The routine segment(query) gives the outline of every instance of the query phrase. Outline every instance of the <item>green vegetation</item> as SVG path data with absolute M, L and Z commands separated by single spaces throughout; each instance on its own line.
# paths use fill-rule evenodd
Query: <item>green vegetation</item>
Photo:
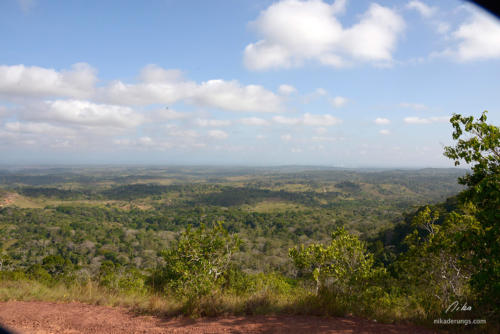
M 207 169 L 188 167 L 102 170 L 98 169 L 1 171 L 0 207 L 0 299 L 16 298 L 77 300 L 133 307 L 142 312 L 183 313 L 194 315 L 288 313 L 329 314 L 355 314 L 384 321 L 410 320 L 432 324 L 432 319 L 444 317 L 487 319 L 489 329 L 497 329 L 500 300 L 499 128 L 486 123 L 486 113 L 477 119 L 455 115 L 451 120 L 457 145 L 445 148 L 445 155 L 459 164 L 463 160 L 473 168 L 468 175 L 461 169 L 387 170 L 348 170 L 289 167 L 270 169 Z M 449 313 L 449 306 L 455 302 L 472 306 L 470 313 Z

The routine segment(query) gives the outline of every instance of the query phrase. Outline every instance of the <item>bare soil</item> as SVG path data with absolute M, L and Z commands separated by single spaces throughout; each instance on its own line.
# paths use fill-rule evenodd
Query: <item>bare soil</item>
M 8 193 L 2 197 L 0 196 L 0 207 L 7 206 L 13 203 L 15 199 L 16 195 L 15 193 Z
M 432 331 L 411 325 L 404 325 L 382 324 L 367 320 L 354 317 L 335 318 L 331 317 L 299 316 L 235 316 L 193 319 L 184 317 L 170 318 L 147 316 L 140 316 L 126 309 L 75 303 L 30 302 L 17 301 L 0 302 L 0 324 L 15 333 L 34 333 L 38 334 L 57 333 L 160 333 L 285 333 L 289 334 L 300 333 L 386 333 L 390 334 L 401 333 L 436 333 Z

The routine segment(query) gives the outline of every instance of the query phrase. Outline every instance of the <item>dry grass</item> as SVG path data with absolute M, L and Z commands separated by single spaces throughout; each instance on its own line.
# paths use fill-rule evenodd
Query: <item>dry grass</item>
M 90 282 L 84 285 L 70 285 L 58 284 L 50 287 L 35 281 L 22 280 L 18 281 L 0 280 L 0 301 L 16 300 L 21 301 L 79 302 L 96 305 L 128 308 L 140 314 L 165 315 L 171 315 L 187 314 L 194 316 L 238 315 L 249 314 L 257 315 L 272 314 L 303 314 L 307 313 L 306 309 L 301 309 L 299 300 L 304 297 L 299 294 L 288 295 L 269 293 L 263 291 L 250 295 L 218 294 L 203 297 L 191 304 L 169 296 L 146 293 L 114 293 L 106 289 L 99 287 L 96 283 Z
M 23 281 L 0 281 L 0 301 L 16 300 L 23 301 L 40 301 L 63 302 L 79 302 L 97 305 L 128 308 L 143 314 L 154 314 L 171 315 L 180 314 L 182 310 L 182 304 L 178 301 L 172 298 L 151 294 L 129 293 L 114 293 L 99 287 L 94 283 L 90 282 L 84 285 L 76 285 L 68 286 L 60 284 L 50 287 L 35 281 Z
M 185 314 L 195 317 L 202 316 L 241 315 L 276 315 L 280 314 L 291 315 L 332 315 L 341 316 L 347 314 L 345 306 L 333 299 L 324 300 L 304 289 L 297 288 L 287 293 L 278 293 L 263 289 L 251 294 L 239 295 L 218 293 L 200 298 L 194 301 L 183 301 L 171 296 L 135 292 L 127 293 L 121 292 L 115 293 L 103 288 L 92 282 L 82 285 L 70 285 L 58 284 L 50 287 L 35 281 L 21 280 L 17 281 L 7 280 L 0 280 L 0 301 L 16 300 L 21 301 L 78 302 L 96 305 L 127 308 L 139 314 L 170 316 Z M 383 300 L 377 301 L 374 309 L 370 312 L 352 312 L 358 315 L 375 319 L 382 322 L 390 322 L 408 320 L 416 321 L 427 318 L 424 311 L 422 315 L 418 310 L 409 308 L 408 301 L 400 299 L 384 305 Z

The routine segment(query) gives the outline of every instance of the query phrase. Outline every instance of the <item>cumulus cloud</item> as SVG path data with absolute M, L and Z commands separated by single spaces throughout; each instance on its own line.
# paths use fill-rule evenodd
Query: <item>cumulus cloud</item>
M 272 118 L 275 123 L 287 125 L 297 125 L 318 126 L 331 126 L 339 124 L 343 121 L 329 114 L 318 115 L 314 114 L 306 113 L 299 118 L 292 118 L 281 116 L 276 116 Z
M 290 85 L 282 84 L 284 85 L 280 85 L 278 90 L 280 94 L 285 95 L 290 95 L 296 92 L 297 92 L 296 88 Z
M 17 121 L 13 122 L 6 122 L 4 125 L 4 130 L 15 133 L 34 134 L 38 135 L 42 134 L 47 134 L 51 136 L 71 136 L 75 135 L 75 131 L 71 129 L 59 126 L 57 126 L 44 122 L 20 122 Z
M 235 80 L 230 81 L 218 79 L 199 83 L 185 79 L 179 70 L 166 69 L 153 65 L 149 65 L 142 69 L 139 75 L 139 82 L 131 84 L 116 80 L 105 86 L 96 88 L 97 78 L 95 70 L 86 63 L 79 63 L 72 66 L 71 70 L 63 70 L 59 71 L 35 66 L 29 67 L 22 65 L 9 66 L 5 65 L 0 65 L 0 97 L 21 100 L 27 98 L 56 98 L 91 99 L 105 104 L 118 105 L 134 105 L 171 104 L 181 101 L 207 107 L 231 111 L 256 112 L 279 112 L 283 110 L 282 97 L 258 85 L 243 85 Z M 171 117 L 176 113 L 170 112 Z
M 458 43 L 455 48 L 445 51 L 444 55 L 450 55 L 456 58 L 460 61 L 468 61 L 500 58 L 500 24 L 498 20 L 487 13 L 481 12 L 474 10 L 470 19 L 466 22 L 459 26 L 457 30 L 452 33 L 452 36 Z
M 167 140 L 162 140 L 157 138 L 153 138 L 148 136 L 143 136 L 136 139 L 126 139 L 128 138 L 115 139 L 112 141 L 112 145 L 125 147 L 128 149 L 133 148 L 141 150 L 161 150 L 161 151 L 172 148 L 177 145 Z M 185 145 L 182 147 L 187 147 L 192 145 Z
M 436 31 L 441 34 L 445 34 L 449 32 L 450 28 L 450 27 L 449 23 L 445 22 L 437 22 L 436 25 Z
M 127 84 L 119 80 L 113 82 L 109 85 L 100 89 L 99 99 L 106 102 L 115 104 L 132 105 L 167 104 L 171 104 L 184 99 L 189 98 L 197 87 L 196 83 L 192 82 L 184 81 L 179 82 L 175 81 L 154 81 L 142 82 L 135 84 Z
M 225 132 L 221 130 L 212 130 L 208 132 L 208 135 L 213 138 L 218 139 L 226 139 L 228 136 L 229 135 Z
M 287 142 L 291 141 L 292 139 L 292 135 L 290 134 L 283 134 L 285 135 L 281 135 L 280 137 L 282 141 Z
M 315 129 L 315 131 L 318 135 L 322 135 L 327 133 L 328 131 L 328 129 L 324 127 L 319 127 Z
M 408 117 L 404 118 L 404 122 L 410 124 L 428 124 L 440 122 L 447 122 L 449 121 L 449 117 L 445 116 L 441 117 L 431 117 L 427 118 L 415 117 Z
M 146 83 L 165 82 L 179 82 L 183 80 L 183 75 L 181 70 L 175 69 L 164 69 L 158 66 L 153 64 L 149 64 L 144 67 L 140 72 L 139 77 L 141 81 Z
M 389 119 L 385 118 L 376 118 L 374 121 L 375 124 L 380 125 L 386 125 L 391 123 L 391 121 Z
M 169 108 L 167 109 L 160 109 L 150 112 L 151 116 L 155 119 L 162 120 L 176 120 L 183 119 L 187 117 L 188 117 L 189 113 L 183 112 L 179 112 Z
M 227 120 L 217 120 L 213 119 L 209 120 L 207 119 L 203 119 L 197 118 L 199 119 L 195 119 L 195 123 L 199 126 L 204 127 L 214 127 L 227 126 L 231 125 L 231 121 Z
M 394 10 L 374 3 L 368 9 L 361 17 L 359 21 L 350 27 L 343 27 L 336 17 L 345 10 L 345 1 L 336 1 L 332 5 L 319 0 L 300 1 L 296 0 L 283 0 L 270 6 L 260 13 L 259 17 L 251 24 L 262 38 L 257 42 L 247 45 L 244 52 L 244 62 L 247 68 L 254 70 L 263 70 L 271 68 L 287 68 L 301 65 L 306 61 L 315 61 L 327 66 L 342 67 L 356 61 L 381 62 L 390 62 L 396 46 L 397 39 L 404 29 L 404 21 Z
M 216 108 L 229 111 L 258 112 L 279 112 L 283 110 L 281 97 L 259 85 L 242 85 L 236 80 L 229 81 L 218 79 L 198 83 L 184 79 L 178 70 L 166 70 L 154 65 L 149 65 L 142 71 L 140 76 L 141 82 L 134 84 L 127 84 L 120 81 L 115 81 L 100 91 L 100 99 L 116 104 L 137 105 L 146 105 L 158 103 L 171 104 L 180 101 L 184 101 L 206 107 Z
M 310 139 L 313 141 L 322 142 L 335 142 L 339 140 L 340 139 L 336 137 L 326 136 L 314 136 Z
M 80 147 L 100 145 L 105 145 L 106 139 L 110 132 L 100 133 L 91 128 L 76 128 L 61 124 L 54 124 L 43 121 L 38 122 L 28 121 L 11 121 L 5 123 L 0 129 L 0 146 L 10 147 L 27 146 L 42 148 L 66 149 L 78 146 Z
M 166 135 L 173 137 L 177 137 L 185 139 L 194 138 L 196 138 L 200 135 L 195 130 L 187 129 L 182 128 L 176 125 L 174 125 L 170 124 L 166 126 L 167 131 Z
M 434 15 L 437 11 L 437 7 L 429 6 L 426 4 L 420 1 L 416 0 L 413 0 L 408 3 L 406 7 L 409 9 L 412 9 L 418 11 L 423 17 L 428 18 Z
M 387 129 L 383 129 L 379 131 L 380 134 L 385 135 L 389 135 L 390 133 L 391 132 Z
M 267 126 L 271 124 L 266 120 L 261 118 L 254 117 L 250 117 L 248 118 L 244 118 L 240 120 L 240 124 L 241 123 L 245 125 L 256 126 Z
M 251 85 L 243 86 L 236 81 L 210 80 L 198 86 L 192 99 L 199 104 L 222 109 L 232 111 L 259 112 L 278 112 L 282 111 L 281 100 L 278 96 L 262 87 L 257 85 Z
M 339 108 L 345 105 L 348 101 L 348 99 L 344 97 L 340 96 L 336 96 L 336 97 L 330 99 L 331 104 L 336 108 Z
M 35 66 L 28 67 L 23 65 L 15 65 L 11 66 L 3 65 L 0 66 L 0 95 L 8 98 L 25 97 L 66 97 L 85 98 L 91 96 L 94 91 L 94 86 L 97 81 L 96 72 L 91 66 L 85 63 L 77 63 L 69 70 L 57 71 L 53 69 L 49 69 Z
M 276 116 L 272 118 L 275 123 L 286 125 L 296 125 L 302 123 L 302 119 L 298 118 L 292 118 L 281 116 Z
M 305 125 L 314 126 L 330 126 L 335 125 L 341 123 L 341 121 L 337 118 L 333 116 L 328 114 L 320 115 L 315 115 L 307 113 L 303 115 L 303 122 Z
M 32 120 L 42 120 L 70 125 L 96 127 L 126 128 L 130 128 L 140 125 L 144 120 L 143 116 L 137 113 L 132 109 L 128 107 L 102 104 L 97 104 L 87 101 L 69 99 L 71 100 L 63 100 L 45 101 L 37 108 L 26 108 L 23 112 L 22 117 Z

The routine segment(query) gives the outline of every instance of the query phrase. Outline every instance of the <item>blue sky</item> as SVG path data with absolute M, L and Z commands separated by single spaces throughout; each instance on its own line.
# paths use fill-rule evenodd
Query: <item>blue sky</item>
M 3 46 L 0 55 L 0 164 L 70 164 L 93 163 L 280 165 L 293 164 L 357 167 L 447 167 L 453 164 L 442 156 L 443 146 L 451 144 L 451 127 L 448 120 L 452 113 L 479 115 L 485 109 L 489 110 L 489 122 L 498 125 L 500 102 L 500 24 L 497 19 L 470 4 L 456 1 L 304 1 L 294 0 L 272 1 L 75 1 L 8 0 L 0 2 L 0 40 Z

